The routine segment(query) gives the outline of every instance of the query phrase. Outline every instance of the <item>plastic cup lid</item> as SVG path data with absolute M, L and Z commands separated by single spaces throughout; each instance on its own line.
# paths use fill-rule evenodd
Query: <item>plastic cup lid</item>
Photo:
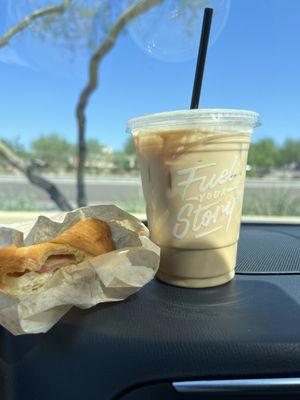
M 246 110 L 220 109 L 195 109 L 191 110 L 182 110 L 158 113 L 142 116 L 129 120 L 127 126 L 127 132 L 143 129 L 156 130 L 163 130 L 169 128 L 196 128 L 200 127 L 207 128 L 211 127 L 225 128 L 229 126 L 236 128 L 234 129 L 243 128 L 252 129 L 260 125 L 259 114 L 255 112 Z

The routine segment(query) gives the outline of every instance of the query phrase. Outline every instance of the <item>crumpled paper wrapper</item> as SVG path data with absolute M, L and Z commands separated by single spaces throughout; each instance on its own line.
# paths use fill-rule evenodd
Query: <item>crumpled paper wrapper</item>
M 63 268 L 54 273 L 43 287 L 32 293 L 13 296 L 0 291 L 0 324 L 15 335 L 47 332 L 73 305 L 82 308 L 89 308 L 99 303 L 123 300 L 140 289 L 153 278 L 158 268 L 160 249 L 148 237 L 148 229 L 136 218 L 115 206 L 111 205 L 101 205 L 82 208 L 68 213 L 61 214 L 51 219 L 41 215 L 36 222 L 26 223 L 0 227 L 0 247 L 4 247 L 14 243 L 18 246 L 26 246 L 47 241 L 79 221 L 91 217 L 95 217 L 107 222 L 110 227 L 117 250 L 92 258 L 77 265 L 72 265 Z

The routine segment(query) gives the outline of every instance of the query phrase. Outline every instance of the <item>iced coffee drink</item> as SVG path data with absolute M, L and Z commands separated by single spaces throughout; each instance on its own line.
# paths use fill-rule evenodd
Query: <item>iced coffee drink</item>
M 161 261 L 157 276 L 162 280 L 175 285 L 189 287 L 206 287 L 220 285 L 234 278 L 234 273 L 242 207 L 247 155 L 253 129 L 258 123 L 258 115 L 254 112 L 229 110 L 191 110 L 157 114 L 138 118 L 129 122 L 129 128 L 133 135 L 138 155 L 151 239 L 161 247 Z

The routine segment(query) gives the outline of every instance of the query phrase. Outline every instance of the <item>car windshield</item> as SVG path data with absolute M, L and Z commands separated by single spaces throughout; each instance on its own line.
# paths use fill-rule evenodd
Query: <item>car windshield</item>
M 298 38 L 300 34 L 300 2 L 296 0 L 141 0 L 98 1 L 94 0 L 5 0 L 0 3 L 0 102 L 1 106 L 0 135 L 0 214 L 2 223 L 26 220 L 41 214 L 53 214 L 91 204 L 115 204 L 145 220 L 146 212 L 140 174 L 140 164 L 130 132 L 126 131 L 127 121 L 137 116 L 174 110 L 187 110 L 190 106 L 204 7 L 211 7 L 214 11 L 199 105 L 200 109 L 241 109 L 255 111 L 260 115 L 261 126 L 254 130 L 245 168 L 246 172 L 243 218 L 247 221 L 300 221 L 300 150 L 298 96 L 300 92 Z

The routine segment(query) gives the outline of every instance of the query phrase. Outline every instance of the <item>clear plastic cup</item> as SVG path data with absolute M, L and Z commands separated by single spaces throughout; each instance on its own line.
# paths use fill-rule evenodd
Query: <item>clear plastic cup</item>
M 204 109 L 159 113 L 133 119 L 128 122 L 128 130 L 132 133 L 137 150 L 151 238 L 157 244 L 161 247 L 161 257 L 158 278 L 173 285 L 188 287 L 207 287 L 220 285 L 229 281 L 234 277 L 243 198 L 247 156 L 253 128 L 259 125 L 258 113 L 242 110 Z

